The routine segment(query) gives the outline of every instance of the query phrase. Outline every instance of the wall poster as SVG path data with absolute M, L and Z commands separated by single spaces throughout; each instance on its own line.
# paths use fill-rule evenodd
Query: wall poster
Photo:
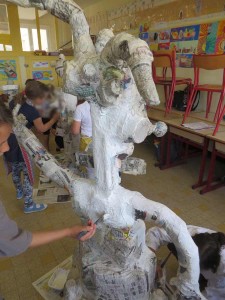
M 49 65 L 48 61 L 36 61 L 34 62 L 33 63 L 33 68 L 48 68 L 49 66 Z
M 53 80 L 53 78 L 52 71 L 50 70 L 44 71 L 40 70 L 42 71 L 33 71 L 32 74 L 32 78 L 36 80 L 45 80 L 43 81 Z
M 16 67 L 16 60 L 0 60 L 0 81 L 17 80 L 18 80 L 18 77 Z

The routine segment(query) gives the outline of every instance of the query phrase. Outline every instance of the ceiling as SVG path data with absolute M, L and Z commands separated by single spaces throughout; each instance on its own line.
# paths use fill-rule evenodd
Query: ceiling
M 92 5 L 101 1 L 102 0 L 77 0 L 73 1 L 75 2 L 82 8 L 83 8 L 87 6 Z
M 35 20 L 36 16 L 35 15 L 35 9 L 33 8 L 28 8 L 18 7 L 19 18 L 23 20 Z M 39 17 L 43 16 L 43 15 L 47 14 L 47 11 L 41 11 L 41 10 L 37 13 L 39 13 Z

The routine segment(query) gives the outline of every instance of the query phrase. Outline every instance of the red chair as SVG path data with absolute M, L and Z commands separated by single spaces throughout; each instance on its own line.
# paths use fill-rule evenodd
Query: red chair
M 213 133 L 213 136 L 215 136 L 219 129 L 220 124 L 222 120 L 225 115 L 225 104 L 223 108 L 224 109 L 222 109 L 218 118 L 217 123 L 215 129 Z M 225 95 L 225 93 L 223 93 L 223 98 Z
M 184 123 L 189 115 L 195 99 L 196 95 L 198 91 L 207 91 L 207 102 L 206 113 L 205 117 L 208 118 L 211 106 L 213 93 L 220 93 L 220 96 L 216 112 L 214 118 L 214 122 L 219 119 L 219 117 L 221 110 L 225 94 L 225 55 L 193 55 L 194 73 L 194 85 L 190 96 L 185 114 L 183 120 L 182 124 Z M 223 80 L 222 85 L 210 84 L 199 84 L 200 69 L 207 70 L 214 70 L 223 69 Z
M 193 81 L 189 78 L 177 78 L 176 75 L 176 54 L 175 50 L 160 50 L 158 51 L 153 51 L 154 60 L 153 63 L 153 79 L 155 83 L 156 84 L 164 86 L 164 90 L 166 102 L 166 110 L 165 115 L 166 115 L 171 112 L 174 97 L 175 87 L 178 85 L 191 85 Z M 158 76 L 156 70 L 158 68 L 162 68 L 162 76 Z M 171 77 L 167 77 L 167 69 L 170 68 L 171 70 Z

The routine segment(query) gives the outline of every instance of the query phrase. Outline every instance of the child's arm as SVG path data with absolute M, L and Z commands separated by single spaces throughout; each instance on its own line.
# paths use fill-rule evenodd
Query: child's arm
M 35 127 L 39 132 L 43 133 L 50 129 L 57 121 L 58 120 L 60 115 L 58 114 L 60 113 L 55 113 L 51 120 L 48 122 L 44 124 L 45 123 L 43 123 L 41 118 L 38 118 L 33 121 Z
M 79 135 L 80 134 L 81 126 L 81 122 L 74 120 L 72 124 L 71 130 L 74 135 Z
M 84 231 L 85 231 L 89 232 L 83 236 L 80 240 L 80 241 L 84 241 L 91 238 L 95 233 L 96 229 L 96 225 L 92 222 L 90 220 L 87 226 L 74 226 L 70 228 L 67 228 L 59 230 L 44 232 L 36 232 L 32 234 L 32 240 L 30 246 L 31 248 L 36 247 L 50 243 L 54 241 L 62 239 L 66 237 L 77 238 L 78 234 Z

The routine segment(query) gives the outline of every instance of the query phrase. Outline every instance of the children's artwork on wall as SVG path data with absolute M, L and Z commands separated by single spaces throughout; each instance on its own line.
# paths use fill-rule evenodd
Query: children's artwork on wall
M 175 41 L 173 42 L 180 41 L 185 41 L 198 40 L 200 28 L 200 25 L 194 25 L 192 26 L 188 26 L 176 28 L 172 28 L 171 31 L 171 41 Z
M 210 27 L 209 25 L 208 32 L 208 33 L 206 41 L 206 54 L 214 54 L 215 52 L 217 37 L 218 26 L 218 22 L 214 23 L 212 23 Z
M 225 20 L 224 20 L 220 22 L 219 21 L 218 27 L 217 36 L 215 52 L 218 54 L 222 54 L 225 53 Z
M 46 71 L 33 71 L 32 74 L 33 79 L 38 80 L 53 80 L 53 78 L 52 71 L 48 70 Z
M 139 29 L 140 33 L 147 32 L 149 31 L 149 24 L 147 22 L 143 22 L 145 23 L 141 24 Z
M 192 54 L 196 53 L 198 45 L 198 41 L 196 40 L 194 41 L 188 41 L 172 42 L 170 44 L 170 49 L 175 49 L 176 51 L 176 53 L 192 53 Z
M 168 30 L 161 31 L 158 33 L 158 37 L 159 43 L 169 43 L 170 41 L 170 37 L 171 31 L 170 29 Z
M 152 43 L 158 43 L 158 36 L 159 36 L 158 32 L 149 32 L 149 42 Z
M 169 50 L 170 48 L 170 42 L 166 42 L 168 43 L 159 43 L 158 46 L 158 50 Z
M 49 63 L 46 61 L 36 61 L 34 62 L 33 63 L 33 68 L 44 68 L 49 67 Z
M 16 61 L 14 60 L 0 60 L 0 81 L 17 80 L 18 80 L 18 77 L 16 67 Z
M 148 32 L 144 32 L 139 34 L 140 39 L 145 40 L 143 41 L 147 42 L 148 45 L 150 43 L 149 38 L 149 33 Z
M 210 27 L 211 29 L 212 24 L 202 24 L 201 23 L 200 28 L 198 43 L 197 52 L 198 54 L 202 54 L 206 52 L 206 44 L 207 38 L 209 31 Z
M 223 21 L 218 22 L 202 24 L 199 25 L 187 26 L 158 31 L 146 32 L 140 32 L 139 37 L 144 40 L 149 44 L 151 51 L 175 49 L 177 54 L 176 61 L 176 66 L 185 68 L 192 67 L 192 60 L 193 54 L 221 54 L 225 53 L 225 20 L 221 20 Z M 144 27 L 141 24 L 140 30 L 144 31 Z
M 191 68 L 193 65 L 193 55 L 191 54 L 183 54 L 179 55 L 180 57 L 180 61 L 179 66 L 183 68 Z

